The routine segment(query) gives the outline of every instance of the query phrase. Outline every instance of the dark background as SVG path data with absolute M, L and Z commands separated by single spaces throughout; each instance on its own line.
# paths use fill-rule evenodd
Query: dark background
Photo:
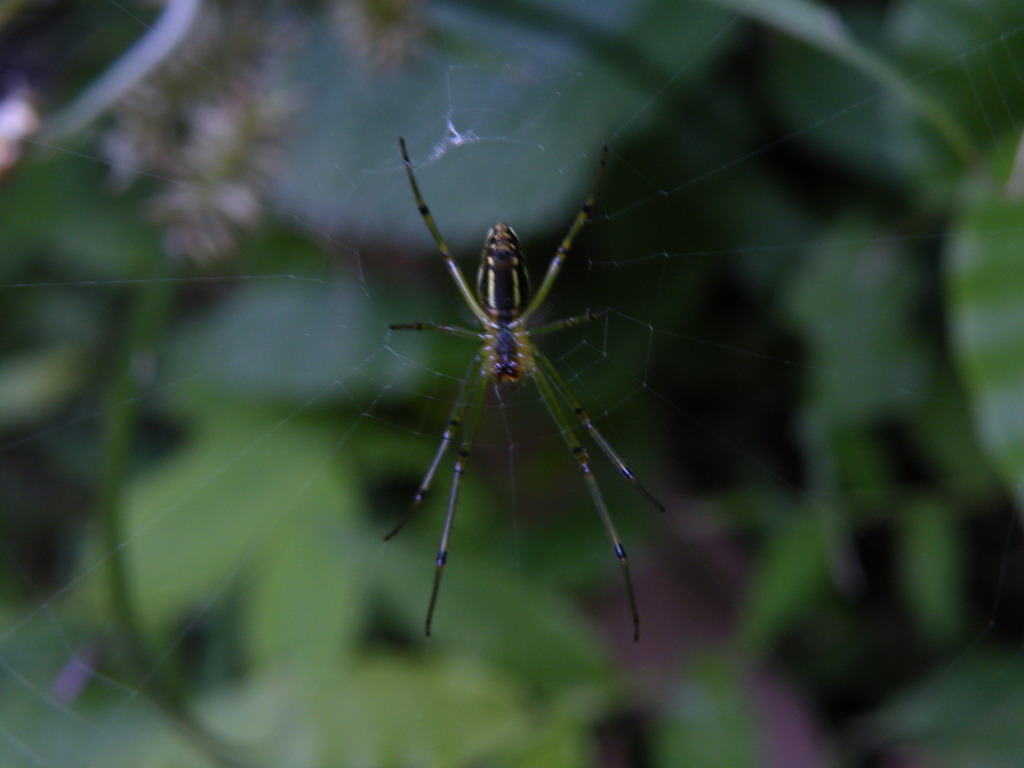
M 1015 508 L 1024 449 L 1020 130 L 1024 117 L 1024 16 L 1012 0 L 807 3 L 676 2 L 582 3 L 376 2 L 172 3 L 160 8 L 97 1 L 0 4 L 0 113 L 38 115 L 13 131 L 0 187 L 0 758 L 4 766 L 1007 766 L 1019 764 L 1024 668 L 1019 659 L 1024 562 Z M 607 316 L 541 342 L 602 431 L 668 511 L 654 511 L 588 442 L 597 476 L 630 554 L 643 629 L 634 645 L 619 570 L 576 467 L 534 387 L 488 395 L 461 497 L 432 640 L 421 632 L 452 468 L 444 462 L 415 521 L 390 543 L 380 540 L 404 513 L 431 459 L 473 353 L 472 341 L 388 330 L 389 322 L 472 323 L 417 212 L 397 151 L 404 135 L 426 200 L 470 281 L 486 229 L 500 219 L 517 228 L 536 284 L 587 191 L 603 144 L 611 150 L 597 205 L 549 299 L 543 321 L 608 307 Z

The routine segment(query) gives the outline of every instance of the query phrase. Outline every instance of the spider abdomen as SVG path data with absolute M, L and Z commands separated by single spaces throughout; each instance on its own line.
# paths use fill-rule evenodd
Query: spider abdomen
M 491 318 L 501 323 L 508 323 L 517 318 L 530 300 L 529 280 L 521 248 L 515 232 L 507 225 L 500 222 L 490 229 L 486 238 L 477 277 L 477 294 L 482 307 Z

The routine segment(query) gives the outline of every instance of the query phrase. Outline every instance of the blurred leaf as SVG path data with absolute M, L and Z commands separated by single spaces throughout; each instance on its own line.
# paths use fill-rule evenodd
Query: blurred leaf
M 361 365 L 380 357 L 393 368 L 376 372 L 387 377 L 402 367 L 379 349 L 387 328 L 371 314 L 371 306 L 355 284 L 344 280 L 327 284 L 311 278 L 284 278 L 273 276 L 234 291 L 211 311 L 193 324 L 177 341 L 174 367 L 184 378 L 201 371 L 204 382 L 193 382 L 190 391 L 206 381 L 217 393 L 247 400 L 301 402 L 312 399 L 322 406 L 338 401 L 352 406 L 354 394 L 377 393 L 380 388 L 372 378 L 359 374 Z
M 961 628 L 964 617 L 964 596 L 961 592 L 964 582 L 962 531 L 948 509 L 932 501 L 922 501 L 908 506 L 900 511 L 899 526 L 900 541 L 896 556 L 904 599 L 925 639 L 933 644 L 942 645 L 954 639 Z
M 1020 28 L 1020 3 L 1016 0 L 901 0 L 893 4 L 887 15 L 887 35 L 894 54 L 903 62 L 914 86 L 941 103 L 969 136 L 973 147 L 983 149 L 983 153 L 973 152 L 970 161 L 985 160 L 991 173 L 1008 166 L 1017 138 L 1024 98 L 1020 85 L 1019 62 L 1024 55 L 1024 35 L 1006 31 Z M 918 200 L 928 206 L 944 206 L 966 167 L 962 161 L 951 166 L 947 149 L 936 143 L 934 134 L 922 126 L 918 116 L 897 102 L 890 105 L 892 161 L 913 172 L 918 181 Z
M 417 239 L 427 251 L 431 246 L 404 177 L 397 138 L 404 134 L 427 203 L 453 250 L 478 249 L 488 226 L 499 220 L 510 222 L 524 238 L 554 226 L 567 226 L 585 192 L 603 142 L 627 125 L 638 128 L 657 113 L 650 106 L 652 89 L 696 83 L 731 39 L 727 16 L 698 2 L 638 1 L 595 4 L 528 3 L 502 4 L 463 2 L 431 7 L 426 25 L 444 28 L 400 75 L 365 72 L 363 77 L 352 77 L 352 65 L 329 35 L 316 35 L 299 53 L 293 65 L 305 88 L 308 112 L 293 143 L 290 171 L 279 184 L 279 203 L 319 230 L 373 232 L 390 238 Z M 690 66 L 679 68 L 679 51 L 696 51 Z M 515 37 L 515 56 L 506 54 L 509 34 Z M 452 101 L 470 106 L 453 113 Z M 558 110 L 549 110 L 552 96 L 557 94 Z M 542 146 L 533 139 L 539 129 L 545 138 Z
M 432 644 L 463 648 L 512 670 L 538 688 L 553 691 L 582 680 L 598 687 L 612 683 L 610 660 L 591 626 L 575 613 L 571 604 L 551 586 L 536 582 L 506 559 L 459 549 L 458 559 L 449 559 L 434 620 Z M 397 539 L 388 543 L 387 559 L 380 572 L 389 606 L 397 608 L 404 624 L 421 636 L 432 575 L 432 550 L 424 552 Z M 624 632 L 628 631 L 628 622 L 624 619 Z
M 877 140 L 885 128 L 877 95 L 877 85 L 839 59 L 790 39 L 780 39 L 769 50 L 767 83 L 788 133 L 801 135 L 802 143 L 813 150 L 812 160 L 834 163 L 872 181 L 891 184 L 900 182 L 893 175 L 893 161 L 885 155 L 888 144 Z
M 95 679 L 88 667 L 99 658 L 101 650 L 90 623 L 95 614 L 88 614 L 74 592 L 67 599 L 33 608 L 16 604 L 12 608 L 9 594 L 0 617 L 0 630 L 3 634 L 3 683 L 0 687 L 0 717 L 4 729 L 0 744 L 0 766 L 70 765 L 81 756 L 83 749 L 96 735 L 92 719 L 109 699 L 103 696 L 103 687 L 90 685 Z M 83 687 L 87 693 L 100 693 L 100 700 L 89 696 L 75 700 Z M 60 641 L 55 643 L 55 626 L 60 627 Z
M 982 440 L 1001 472 L 1007 488 L 1012 492 L 1024 482 L 1024 357 L 1021 353 L 1021 341 L 1024 337 L 1024 309 L 1018 288 L 1024 284 L 1024 261 L 1021 257 L 1021 228 L 1024 221 L 1024 201 L 1003 199 L 983 183 L 969 189 L 954 226 L 947 253 L 947 283 L 951 310 L 950 321 L 954 346 L 962 374 L 976 409 L 976 422 Z
M 981 444 L 974 420 L 974 411 L 969 401 L 964 399 L 963 388 L 952 364 L 943 360 L 942 371 L 932 395 L 919 406 L 920 416 L 913 425 L 916 432 L 915 442 L 926 453 L 935 473 L 943 479 L 943 484 L 958 494 L 962 493 L 975 500 L 969 506 L 974 507 L 983 500 L 996 498 L 1000 495 L 1001 481 L 996 467 Z M 953 403 L 958 403 L 957 407 L 949 407 Z
M 922 276 L 919 266 L 889 242 L 876 239 L 874 230 L 863 222 L 845 220 L 826 230 L 820 244 L 807 255 L 802 268 L 790 286 L 787 306 L 809 348 L 815 409 L 830 426 L 861 422 L 896 413 L 907 406 L 909 392 L 924 390 L 927 372 L 920 341 L 915 337 L 912 317 L 917 308 Z
M 594 721 L 605 715 L 607 706 L 599 697 L 573 687 L 560 688 L 557 695 L 545 701 L 545 711 L 531 713 L 532 727 L 528 737 L 521 746 L 521 751 L 509 763 L 516 768 L 548 768 L 552 766 L 571 768 L 594 766 L 595 760 L 592 732 Z
M 257 555 L 262 549 L 276 547 L 275 534 L 283 527 L 314 524 L 316 520 L 333 520 L 340 526 L 350 520 L 354 503 L 336 473 L 328 472 L 324 463 L 338 443 L 338 436 L 301 420 L 234 406 L 225 401 L 212 413 L 206 412 L 201 425 L 173 456 L 134 483 L 127 498 L 126 542 L 138 607 L 147 624 L 167 629 L 181 619 L 184 610 L 206 606 L 227 588 L 237 586 L 247 570 L 261 563 Z
M 463 765 L 473 760 L 504 755 L 526 737 L 526 723 L 520 701 L 523 691 L 510 680 L 502 679 L 468 659 L 446 660 L 440 664 L 422 665 L 397 657 L 370 658 L 363 660 L 329 700 L 333 705 L 323 710 L 337 725 L 328 733 L 334 736 L 332 753 L 328 753 L 327 764 L 347 765 L 357 761 L 367 765 L 400 765 L 412 762 L 427 766 Z
M 61 155 L 33 165 L 30 172 L 14 174 L 13 182 L 4 186 L 3 204 L 0 208 L 0 230 L 3 234 L 3 257 L 0 261 L 0 276 L 11 274 L 11 270 L 28 262 L 36 269 L 48 266 L 55 280 L 65 281 L 86 280 L 91 281 L 149 277 L 160 251 L 156 244 L 156 230 L 146 225 L 135 209 L 140 200 L 134 195 L 114 196 L 103 191 L 103 174 L 107 171 L 101 163 L 82 163 L 79 158 Z
M 569 767 L 589 764 L 582 759 L 585 738 L 583 713 L 587 712 L 588 699 L 565 692 L 540 705 L 527 697 L 524 687 L 516 680 L 467 657 L 434 654 L 416 661 L 397 654 L 366 655 L 357 666 L 342 672 L 325 670 L 312 701 L 298 698 L 286 677 L 255 678 L 246 686 L 207 697 L 201 708 L 216 730 L 260 757 L 261 765 L 318 766 L 460 766 L 480 764 L 498 766 L 556 765 Z M 303 725 L 314 727 L 304 732 Z
M 966 135 L 948 112 L 945 104 L 935 101 L 927 94 L 919 89 L 915 81 L 907 78 L 885 58 L 863 45 L 851 35 L 842 17 L 836 9 L 808 0 L 705 0 L 718 5 L 734 9 L 822 51 L 877 82 L 911 108 L 944 141 L 946 150 L 951 151 L 963 164 L 969 156 L 971 148 Z
M 354 651 L 352 646 L 360 627 L 357 594 L 365 579 L 361 571 L 370 564 L 365 556 L 370 544 L 342 521 L 352 518 L 352 510 L 325 510 L 314 516 L 305 511 L 286 516 L 275 528 L 271 546 L 262 547 L 254 559 L 250 572 L 251 593 L 246 599 L 249 620 L 242 622 L 242 641 L 251 654 L 251 662 L 259 667 L 273 669 L 282 667 L 295 674 L 300 684 L 317 688 L 326 669 L 335 664 L 347 662 Z M 353 477 L 341 481 L 342 488 L 356 487 Z
M 81 383 L 84 370 L 84 354 L 80 348 L 68 346 L 38 349 L 17 357 L 0 361 L 0 428 L 9 428 L 23 426 L 51 415 Z
M 196 744 L 190 741 L 182 730 L 171 727 L 166 715 L 143 697 L 138 697 L 131 707 L 111 705 L 96 707 L 93 716 L 102 718 L 106 725 L 101 735 L 71 743 L 63 743 L 63 756 L 48 765 L 75 765 L 84 768 L 218 768 L 218 763 Z
M 819 519 L 808 514 L 794 520 L 771 536 L 760 555 L 750 582 L 750 591 L 747 596 L 737 637 L 737 643 L 742 650 L 756 654 L 766 652 L 780 636 L 790 631 L 809 614 L 829 585 L 829 571 L 827 566 L 826 537 Z
M 655 764 L 667 768 L 679 766 L 699 766 L 703 768 L 752 768 L 762 764 L 758 757 L 758 736 L 753 714 L 752 702 L 747 702 L 737 666 L 730 660 L 705 653 L 686 670 L 686 674 L 676 679 L 667 710 L 654 735 Z
M 974 648 L 972 653 L 963 655 L 951 666 L 945 666 L 935 674 L 917 684 L 882 707 L 871 719 L 872 728 L 887 742 L 913 745 L 926 753 L 934 765 L 949 768 L 968 766 L 972 768 L 1013 768 L 1020 765 L 1020 714 L 1024 709 L 1024 669 L 1018 655 L 1003 655 Z

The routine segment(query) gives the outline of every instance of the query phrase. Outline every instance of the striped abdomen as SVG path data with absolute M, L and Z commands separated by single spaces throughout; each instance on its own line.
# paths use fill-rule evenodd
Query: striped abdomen
M 498 323 L 508 323 L 517 318 L 528 303 L 530 296 L 529 278 L 518 239 L 512 228 L 503 223 L 497 223 L 489 232 L 486 238 L 477 277 L 477 295 L 482 307 Z

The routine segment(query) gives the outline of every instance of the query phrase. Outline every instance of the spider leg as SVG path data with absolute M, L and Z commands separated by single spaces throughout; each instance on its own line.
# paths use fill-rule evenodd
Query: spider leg
M 458 337 L 478 340 L 482 338 L 482 334 L 471 330 L 455 326 L 421 323 L 410 323 L 408 324 L 390 324 L 388 329 L 395 330 L 436 331 L 452 335 Z
M 633 641 L 639 641 L 639 616 L 628 561 L 627 555 L 592 471 L 589 456 L 578 440 L 571 425 L 562 410 L 544 368 L 535 368 L 532 373 L 535 382 L 571 453 L 577 460 L 593 502 L 605 527 L 621 566 L 633 622 Z M 534 356 L 538 354 L 535 349 Z
M 590 192 L 569 230 L 563 239 L 550 263 L 539 289 L 518 319 L 519 323 L 524 324 L 529 317 L 542 305 L 559 273 L 574 239 L 589 216 L 595 200 L 597 188 L 607 163 L 608 149 L 607 144 L 603 148 L 598 168 Z
M 439 230 L 423 198 L 415 177 L 404 139 L 400 138 L 400 147 L 406 172 L 412 188 L 419 211 L 434 239 L 441 254 L 445 260 L 449 272 L 467 304 L 482 324 L 487 325 L 489 320 L 488 316 L 481 307 L 457 263 L 454 259 Z
M 439 590 L 441 579 L 447 558 L 450 535 L 462 477 L 472 443 L 472 438 L 480 415 L 489 378 L 484 371 L 480 371 L 469 386 L 470 391 L 465 403 L 470 409 L 455 463 L 447 511 L 435 565 L 435 574 L 425 624 L 425 635 L 430 638 L 432 620 Z
M 400 532 L 415 514 L 430 488 L 431 483 L 443 457 L 449 447 L 454 441 L 455 436 L 461 426 L 462 414 L 467 404 L 466 393 L 466 384 L 474 368 L 478 363 L 480 357 L 476 357 L 470 364 L 458 393 L 442 434 L 442 440 L 429 467 L 414 496 L 413 501 L 409 509 L 394 528 L 384 537 L 384 541 L 388 541 Z
M 574 413 L 609 459 L 640 494 L 661 512 L 666 512 L 664 505 L 655 498 L 639 481 L 633 472 L 596 427 L 588 414 L 555 367 L 543 353 L 535 349 L 533 353 L 534 359 L 553 383 L 558 392 L 562 395 L 572 408 Z
M 566 329 L 598 319 L 607 315 L 609 308 L 605 308 L 595 311 L 589 311 L 584 314 L 565 318 L 532 328 L 529 331 L 530 337 L 541 334 L 545 334 L 559 330 Z

